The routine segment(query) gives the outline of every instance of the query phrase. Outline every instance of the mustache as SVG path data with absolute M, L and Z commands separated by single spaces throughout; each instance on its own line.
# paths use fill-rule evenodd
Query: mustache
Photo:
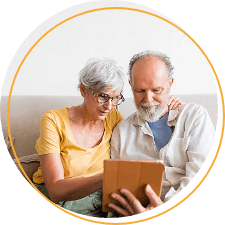
M 149 107 L 158 106 L 161 104 L 156 102 L 157 103 L 143 103 L 145 102 L 139 104 L 141 105 L 139 106 L 144 107 Z

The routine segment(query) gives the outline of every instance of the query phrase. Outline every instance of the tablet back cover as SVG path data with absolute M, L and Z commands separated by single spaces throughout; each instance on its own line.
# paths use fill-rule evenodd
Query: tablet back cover
M 122 188 L 126 188 L 131 191 L 140 202 L 145 206 L 149 205 L 149 201 L 144 191 L 146 184 L 150 184 L 153 189 L 159 197 L 161 193 L 162 184 L 164 173 L 164 165 L 161 161 L 155 160 L 156 161 L 144 160 L 104 160 L 104 170 L 103 187 L 102 210 L 105 212 L 109 212 L 112 210 L 106 205 L 110 203 L 115 203 L 115 200 L 112 199 L 110 195 L 113 193 L 121 194 L 119 190 Z

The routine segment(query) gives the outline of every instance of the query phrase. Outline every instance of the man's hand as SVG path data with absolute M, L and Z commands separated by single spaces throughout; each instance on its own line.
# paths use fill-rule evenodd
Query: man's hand
M 142 206 L 142 205 L 138 199 L 128 190 L 124 188 L 120 190 L 123 196 L 114 193 L 110 196 L 117 201 L 120 205 L 121 206 L 118 206 L 112 203 L 111 202 L 108 206 L 118 213 L 119 215 L 124 216 L 128 216 L 144 212 L 152 209 L 162 204 L 163 203 L 161 200 L 155 193 L 149 184 L 145 186 L 145 192 L 148 197 L 150 202 L 148 206 L 146 208 Z

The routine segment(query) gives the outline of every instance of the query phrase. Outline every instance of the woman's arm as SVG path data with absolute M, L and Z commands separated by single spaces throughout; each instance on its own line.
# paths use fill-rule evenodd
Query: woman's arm
M 168 106 L 169 110 L 173 110 L 177 108 L 179 105 L 184 104 L 185 104 L 185 102 L 181 100 L 176 96 L 174 95 L 170 96 L 169 99 Z
M 46 188 L 48 192 L 50 198 L 54 203 L 58 203 L 60 201 L 70 201 L 79 199 L 84 197 L 101 189 L 102 187 L 103 173 L 94 176 L 82 178 L 68 179 L 64 179 L 64 171 L 60 155 L 59 153 L 52 153 L 50 154 L 40 155 L 40 162 L 42 173 Z

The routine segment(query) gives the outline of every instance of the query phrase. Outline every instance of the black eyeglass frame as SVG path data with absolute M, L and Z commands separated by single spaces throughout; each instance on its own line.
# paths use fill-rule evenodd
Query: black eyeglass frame
M 117 97 L 110 97 L 109 95 L 102 93 L 98 95 L 93 91 L 92 90 L 92 94 L 96 97 L 97 102 L 102 104 L 103 104 L 109 101 L 110 98 L 112 103 L 115 107 L 116 106 L 122 104 L 125 100 L 125 99 L 122 94 L 121 92 L 120 95 Z M 107 100 L 104 102 L 99 102 L 98 99 L 98 98 L 100 95 L 104 95 L 101 97 L 107 97 Z M 121 98 L 118 100 L 122 100 L 119 104 L 115 104 L 113 103 L 113 99 L 117 99 L 115 98 Z

